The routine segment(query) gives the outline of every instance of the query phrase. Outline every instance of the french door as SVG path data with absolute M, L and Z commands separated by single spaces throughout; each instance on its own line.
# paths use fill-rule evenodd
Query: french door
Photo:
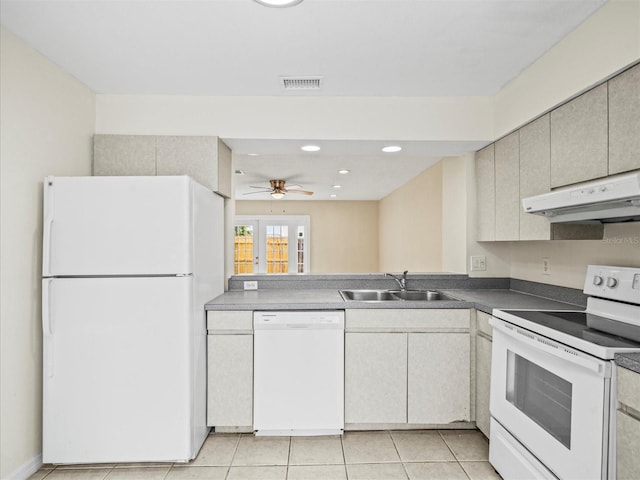
M 265 273 L 269 274 L 286 273 L 309 273 L 309 236 L 310 220 L 309 216 L 243 216 L 236 216 L 235 227 L 234 274 L 251 273 Z

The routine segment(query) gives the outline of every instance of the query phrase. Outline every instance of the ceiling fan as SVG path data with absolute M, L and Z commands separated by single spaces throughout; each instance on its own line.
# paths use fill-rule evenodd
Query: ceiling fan
M 270 183 L 270 187 L 260 186 L 249 186 L 252 188 L 261 189 L 261 191 L 245 193 L 244 195 L 259 193 L 270 193 L 271 196 L 276 199 L 280 199 L 284 197 L 287 193 L 295 193 L 299 194 L 312 195 L 313 193 L 312 191 L 302 190 L 300 185 L 291 185 L 287 188 L 285 185 L 286 181 L 282 179 L 273 179 L 269 181 Z

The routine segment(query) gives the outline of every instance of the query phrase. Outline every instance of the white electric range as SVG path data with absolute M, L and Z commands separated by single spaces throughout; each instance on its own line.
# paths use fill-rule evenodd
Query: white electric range
M 640 352 L 640 269 L 591 265 L 588 269 L 583 292 L 589 296 L 586 311 L 494 310 L 492 319 L 493 333 L 490 409 L 491 413 L 490 462 L 505 479 L 547 478 L 552 479 L 615 479 L 615 414 L 616 405 L 614 355 L 623 352 Z

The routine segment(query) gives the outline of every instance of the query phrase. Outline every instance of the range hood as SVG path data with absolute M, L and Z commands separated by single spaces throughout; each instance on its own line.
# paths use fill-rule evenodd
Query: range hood
M 525 212 L 544 216 L 552 223 L 616 223 L 630 221 L 640 221 L 640 173 L 632 173 L 595 182 L 590 182 L 577 186 L 523 199 L 522 204 Z

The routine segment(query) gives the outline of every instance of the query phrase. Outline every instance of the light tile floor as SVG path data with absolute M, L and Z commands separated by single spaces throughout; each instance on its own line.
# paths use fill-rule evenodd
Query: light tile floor
M 263 480 L 391 480 L 462 479 L 469 480 L 501 479 L 488 462 L 488 440 L 477 430 L 421 430 L 420 431 L 346 432 L 343 436 L 321 437 L 257 437 L 247 434 L 213 434 L 209 436 L 196 459 L 187 464 L 171 463 L 57 466 L 44 466 L 30 479 L 65 480 L 181 480 L 185 479 L 240 480 L 252 479 Z

